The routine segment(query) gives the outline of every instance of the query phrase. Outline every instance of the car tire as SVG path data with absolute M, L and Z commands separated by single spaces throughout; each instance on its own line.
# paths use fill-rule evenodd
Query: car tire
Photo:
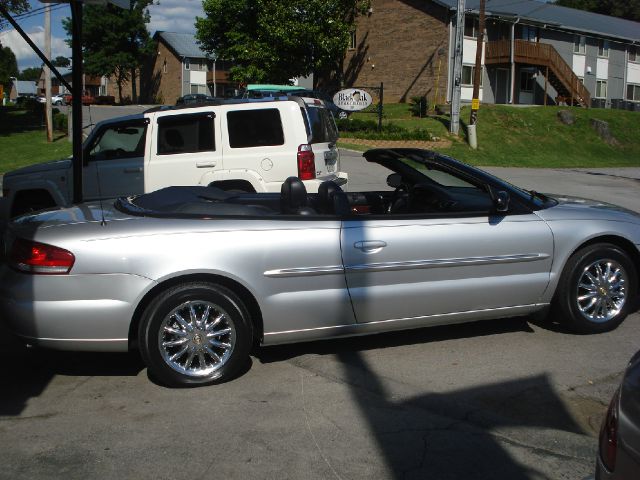
M 139 327 L 139 342 L 141 355 L 148 368 L 149 374 L 165 385 L 175 387 L 198 386 L 224 382 L 234 377 L 247 362 L 252 342 L 252 323 L 247 309 L 235 293 L 223 286 L 202 282 L 193 282 L 179 285 L 159 294 L 144 311 Z
M 572 255 L 565 266 L 552 303 L 552 312 L 554 317 L 574 332 L 586 334 L 599 333 L 615 329 L 630 312 L 634 300 L 637 294 L 638 279 L 636 269 L 628 254 L 613 244 L 601 243 L 585 247 Z

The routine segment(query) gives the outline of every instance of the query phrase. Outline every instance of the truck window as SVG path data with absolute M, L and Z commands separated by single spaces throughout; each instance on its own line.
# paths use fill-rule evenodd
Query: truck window
M 284 136 L 281 118 L 278 109 L 258 109 L 252 110 L 231 111 L 227 113 L 228 135 L 231 148 L 247 148 L 252 147 L 284 145 Z
M 105 128 L 101 134 L 99 134 L 89 151 L 89 160 L 95 161 L 113 159 L 143 157 L 144 153 L 146 134 L 146 125 L 135 124 L 137 125 L 119 125 Z
M 160 155 L 215 151 L 214 126 L 214 113 L 198 113 L 196 114 L 186 114 L 165 116 L 159 117 L 157 121 L 158 125 L 157 154 Z

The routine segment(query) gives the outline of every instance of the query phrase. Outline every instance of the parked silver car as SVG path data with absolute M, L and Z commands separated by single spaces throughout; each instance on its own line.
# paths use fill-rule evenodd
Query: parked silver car
M 611 401 L 601 428 L 596 468 L 596 480 L 634 480 L 640 477 L 640 352 L 639 350 L 629 362 L 620 386 L 614 395 Z
M 151 373 L 169 385 L 191 385 L 218 382 L 232 377 L 246 361 L 253 343 L 268 345 L 530 314 L 548 309 L 570 329 L 588 334 L 614 329 L 633 309 L 638 295 L 638 272 L 640 264 L 640 215 L 615 206 L 573 198 L 555 198 L 514 187 L 482 171 L 442 155 L 418 149 L 375 149 L 364 153 L 365 160 L 389 168 L 386 191 L 344 192 L 332 182 L 323 183 L 316 194 L 307 194 L 302 182 L 293 176 L 283 184 L 281 193 L 231 193 L 210 187 L 172 187 L 112 202 L 86 204 L 19 217 L 10 224 L 5 241 L 7 264 L 0 268 L 0 314 L 26 342 L 59 349 L 122 351 L 138 347 Z

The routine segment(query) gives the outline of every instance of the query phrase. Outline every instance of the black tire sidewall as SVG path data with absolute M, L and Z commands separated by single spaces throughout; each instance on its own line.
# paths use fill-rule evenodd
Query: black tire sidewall
M 637 273 L 633 263 L 627 254 L 620 248 L 612 244 L 594 244 L 576 252 L 570 259 L 565 268 L 561 280 L 556 297 L 556 312 L 561 316 L 560 321 L 576 332 L 585 334 L 606 332 L 615 329 L 628 315 L 637 291 Z M 597 261 L 607 259 L 614 260 L 623 267 L 628 279 L 625 305 L 617 316 L 606 322 L 598 323 L 590 321 L 583 316 L 576 304 L 576 285 L 583 272 L 585 267 Z
M 160 293 L 146 309 L 140 324 L 139 339 L 141 356 L 146 364 L 151 375 L 164 384 L 174 387 L 198 386 L 224 382 L 233 377 L 247 361 L 252 342 L 252 326 L 247 309 L 238 297 L 230 290 L 222 286 L 208 283 L 198 282 L 181 285 Z M 211 375 L 204 377 L 190 377 L 176 371 L 164 362 L 158 341 L 159 328 L 164 318 L 176 307 L 190 300 L 197 300 L 208 301 L 219 306 L 227 313 L 234 325 L 236 338 L 233 352 L 225 364 Z

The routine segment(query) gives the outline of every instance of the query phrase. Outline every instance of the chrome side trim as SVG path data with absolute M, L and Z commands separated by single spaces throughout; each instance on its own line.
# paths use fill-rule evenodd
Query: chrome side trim
M 271 345 L 320 340 L 341 337 L 356 336 L 398 330 L 404 330 L 434 326 L 445 325 L 475 321 L 514 317 L 527 315 L 543 309 L 549 305 L 548 303 L 536 303 L 538 304 L 521 305 L 491 309 L 440 314 L 417 317 L 395 319 L 371 322 L 296 330 L 272 332 L 266 332 L 263 338 L 262 345 Z
M 391 270 L 403 270 L 433 268 L 450 267 L 474 265 L 486 265 L 508 263 L 530 262 L 543 260 L 549 258 L 551 255 L 539 253 L 540 254 L 524 254 L 508 255 L 485 257 L 476 257 L 441 259 L 421 260 L 402 262 L 396 262 L 374 263 L 350 265 L 345 266 L 345 271 L 369 272 Z
M 342 265 L 337 265 L 333 266 L 305 267 L 271 270 L 263 272 L 265 277 L 294 277 L 326 275 L 337 274 L 344 274 L 344 269 Z

